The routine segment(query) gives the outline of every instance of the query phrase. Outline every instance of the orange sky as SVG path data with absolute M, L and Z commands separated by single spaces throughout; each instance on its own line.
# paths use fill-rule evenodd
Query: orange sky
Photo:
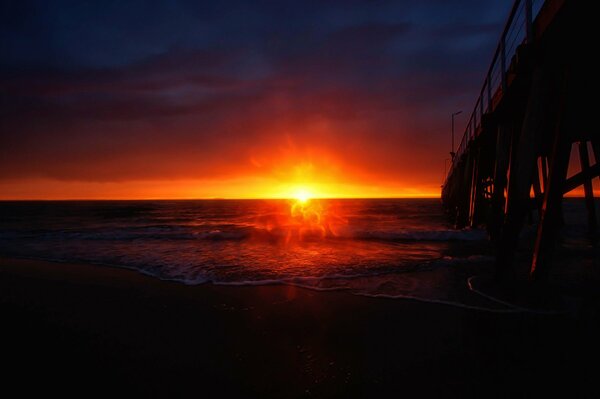
M 439 197 L 439 185 L 424 183 L 408 178 L 387 181 L 385 176 L 372 175 L 356 166 L 345 167 L 342 163 L 335 163 L 331 159 L 311 160 L 302 162 L 279 160 L 275 162 L 269 159 L 259 158 L 252 158 L 241 164 L 238 173 L 234 170 L 216 178 L 191 178 L 187 177 L 164 179 L 132 179 L 112 181 L 90 181 L 62 180 L 50 178 L 30 178 L 0 181 L 0 199 L 109 199 L 182 198 L 293 198 L 300 192 L 308 193 L 311 197 L 328 198 L 423 197 Z
M 413 139 L 398 126 L 386 127 L 400 132 L 387 136 L 385 122 L 375 134 L 369 134 L 369 127 L 358 123 L 351 125 L 320 118 L 293 128 L 292 122 L 275 124 L 271 121 L 263 121 L 262 130 L 255 126 L 251 141 L 238 132 L 236 140 L 224 139 L 217 134 L 204 138 L 188 125 L 182 127 L 178 141 L 169 141 L 165 129 L 130 130 L 130 124 L 120 128 L 124 133 L 109 141 L 96 130 L 88 129 L 87 134 L 78 136 L 77 131 L 61 131 L 68 139 L 64 142 L 42 141 L 25 146 L 22 154 L 15 152 L 5 158 L 14 157 L 14 162 L 6 162 L 0 175 L 0 199 L 97 199 L 292 198 L 301 190 L 319 198 L 439 197 L 444 165 L 438 155 L 444 150 L 430 151 L 443 145 L 425 135 Z M 579 172 L 577 151 L 573 151 L 569 176 Z M 600 196 L 600 182 L 594 179 L 595 195 Z M 569 195 L 582 195 L 581 187 Z
M 7 43 L 0 61 L 2 97 L 0 124 L 0 199 L 280 198 L 304 191 L 316 197 L 438 197 L 451 147 L 451 115 L 457 111 L 455 146 L 459 143 L 511 5 L 495 1 L 463 2 L 461 6 L 438 2 L 320 2 L 318 7 L 305 2 L 250 2 L 215 4 L 215 15 L 202 19 L 179 3 L 181 15 L 167 18 L 158 1 L 140 11 L 127 2 L 105 3 L 83 2 L 80 7 L 58 5 L 14 13 L 16 18 L 3 37 Z
M 350 198 L 406 197 L 439 197 L 439 193 L 422 190 L 401 188 L 402 187 L 382 189 L 378 187 L 346 184 L 280 184 L 279 182 L 266 179 L 235 179 L 218 182 L 195 180 L 154 181 L 106 182 L 101 183 L 81 182 L 63 182 L 42 179 L 17 182 L 13 183 L 5 182 L 0 183 L 0 188 L 3 192 L 0 199 L 193 199 L 216 198 L 293 198 L 299 190 L 307 190 L 313 197 L 326 198 L 339 197 Z M 5 195 L 8 191 L 12 195 Z
M 308 193 L 312 197 L 327 198 L 428 197 L 440 197 L 439 185 L 422 183 L 417 180 L 411 180 L 410 175 L 396 181 L 380 180 L 356 168 L 345 169 L 337 164 L 312 162 L 306 162 L 288 166 L 285 162 L 278 166 L 261 164 L 257 159 L 248 161 L 260 169 L 265 169 L 263 174 L 246 175 L 242 173 L 218 179 L 155 179 L 112 181 L 79 181 L 44 178 L 7 179 L 0 181 L 0 199 L 144 199 L 249 198 L 293 198 L 300 192 Z M 594 190 L 596 197 L 600 196 L 600 180 L 595 178 Z M 569 196 L 580 196 L 584 193 L 581 188 L 569 193 Z
M 31 158 L 25 166 L 19 164 L 15 169 L 17 176 L 0 178 L 0 199 L 177 199 L 230 198 L 291 198 L 302 192 L 318 198 L 439 197 L 444 167 L 418 141 L 413 148 L 402 143 L 402 135 L 395 136 L 388 146 L 373 142 L 359 130 L 345 140 L 340 140 L 340 134 L 332 134 L 332 124 L 322 122 L 314 126 L 304 126 L 304 137 L 312 145 L 298 145 L 293 132 L 279 135 L 274 131 L 268 131 L 256 140 L 260 145 L 253 145 L 226 142 L 220 146 L 211 138 L 214 151 L 207 151 L 202 144 L 162 145 L 152 142 L 147 147 L 137 137 L 134 149 L 126 145 L 121 149 L 96 145 L 82 154 L 67 153 L 64 157 L 56 160 L 43 152 Z M 569 175 L 579 172 L 577 152 L 573 151 Z M 30 164 L 38 174 L 18 176 L 18 172 Z M 595 196 L 600 196 L 600 180 L 594 179 Z M 580 188 L 571 192 L 569 196 L 582 196 Z

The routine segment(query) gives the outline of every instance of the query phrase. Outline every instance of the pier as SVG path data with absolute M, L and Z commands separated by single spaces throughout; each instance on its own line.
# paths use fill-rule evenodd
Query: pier
M 486 227 L 497 251 L 497 279 L 511 281 L 515 273 L 514 259 L 520 233 L 529 215 L 537 213 L 537 230 L 529 272 L 532 281 L 543 281 L 550 266 L 556 236 L 562 224 L 562 200 L 564 195 L 583 186 L 590 233 L 595 233 L 597 226 L 592 180 L 600 176 L 600 133 L 592 121 L 595 115 L 594 93 L 590 87 L 596 75 L 591 62 L 593 47 L 590 33 L 594 15 L 589 2 L 570 0 L 516 0 L 511 10 L 458 149 L 452 152 L 452 162 L 442 188 L 442 201 L 457 228 L 472 227 Z M 567 179 L 568 165 L 577 161 L 580 171 Z M 591 154 L 596 162 L 591 163 Z

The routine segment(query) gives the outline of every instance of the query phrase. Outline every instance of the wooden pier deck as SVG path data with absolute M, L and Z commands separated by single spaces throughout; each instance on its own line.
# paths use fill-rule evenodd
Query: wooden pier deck
M 589 228 L 592 233 L 597 227 L 592 179 L 600 177 L 600 135 L 593 121 L 596 106 L 589 86 L 595 75 L 591 58 L 593 45 L 590 33 L 594 15 L 589 2 L 570 0 L 516 0 L 513 6 L 458 149 L 452 156 L 452 164 L 442 188 L 442 201 L 458 228 L 469 226 L 485 226 L 495 244 L 497 261 L 497 278 L 506 282 L 514 279 L 514 258 L 519 236 L 527 217 L 532 211 L 538 213 L 537 233 L 529 274 L 532 281 L 543 281 L 550 265 L 556 236 L 562 223 L 562 199 L 565 194 L 582 186 L 586 200 Z M 568 168 L 574 144 L 577 149 L 581 171 L 567 179 Z

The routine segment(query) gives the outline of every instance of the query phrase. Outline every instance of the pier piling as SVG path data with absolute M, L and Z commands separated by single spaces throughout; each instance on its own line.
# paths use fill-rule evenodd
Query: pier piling
M 563 223 L 562 200 L 564 195 L 580 187 L 584 193 L 590 233 L 597 232 L 598 226 L 592 180 L 600 177 L 600 135 L 592 121 L 593 110 L 585 94 L 589 90 L 586 75 L 592 65 L 589 54 L 576 53 L 572 44 L 582 39 L 582 31 L 587 25 L 583 20 L 593 14 L 588 3 L 571 0 L 515 0 L 478 98 L 442 188 L 442 199 L 448 213 L 459 229 L 467 226 L 487 228 L 496 250 L 498 280 L 510 281 L 515 278 L 514 258 L 519 242 L 519 236 L 527 217 L 538 222 L 529 275 L 533 281 L 544 280 L 550 267 L 556 236 Z M 567 179 L 570 161 L 578 164 L 582 170 Z M 572 144 L 577 144 L 579 161 L 570 159 Z

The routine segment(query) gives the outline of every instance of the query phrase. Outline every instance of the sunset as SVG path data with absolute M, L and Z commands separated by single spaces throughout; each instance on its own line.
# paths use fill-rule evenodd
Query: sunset
M 3 0 L 0 4 L 0 290 L 5 391 L 15 396 L 105 397 L 360 398 L 417 397 L 591 397 L 596 388 L 600 325 L 600 139 L 590 87 L 595 75 L 592 3 L 572 0 L 455 1 L 323 0 L 316 1 L 178 0 L 71 1 Z
M 306 4 L 251 5 L 245 2 L 205 5 L 158 3 L 140 10 L 134 1 L 123 5 L 81 4 L 71 7 L 36 6 L 9 2 L 3 30 L 7 55 L 2 64 L 3 107 L 0 167 L 0 199 L 258 198 L 286 197 L 294 184 L 312 184 L 325 197 L 438 197 L 451 142 L 449 116 L 455 106 L 468 107 L 479 89 L 479 80 L 507 12 L 505 4 L 468 5 L 468 13 L 454 12 L 452 17 L 439 22 L 418 16 L 433 10 L 441 15 L 455 6 L 355 3 L 346 12 L 343 5 L 331 1 L 314 8 Z M 457 129 L 465 127 L 465 119 L 457 119 Z M 128 37 L 117 46 L 111 38 Z M 26 46 L 20 41 L 23 33 L 29 39 Z M 247 12 L 252 18 L 238 20 Z M 141 11 L 144 23 L 135 16 Z M 299 12 L 303 18 L 291 18 Z

